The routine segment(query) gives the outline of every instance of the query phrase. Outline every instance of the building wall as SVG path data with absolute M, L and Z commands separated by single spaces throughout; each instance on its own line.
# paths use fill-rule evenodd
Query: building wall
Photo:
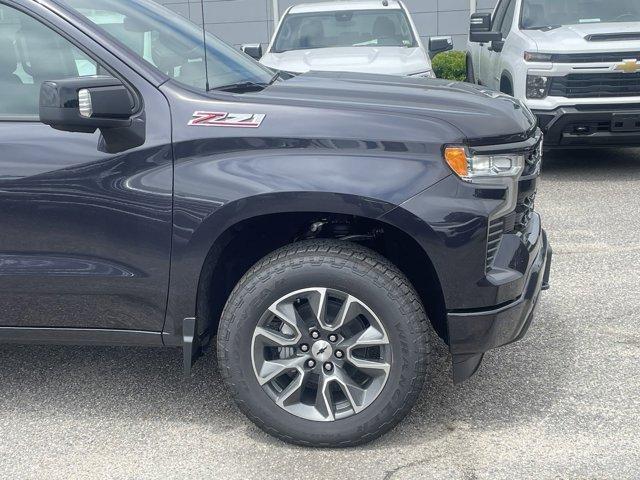
M 204 0 L 205 20 L 207 29 L 229 43 L 236 45 L 247 43 L 257 43 L 268 44 L 274 29 L 272 9 L 274 0 Z M 423 41 L 434 35 L 449 35 L 453 36 L 456 49 L 466 49 L 470 10 L 470 0 L 403 0 L 411 12 Z M 155 0 L 200 25 L 202 19 L 200 0 Z M 278 0 L 281 15 L 292 4 L 309 3 L 318 0 Z M 479 12 L 491 11 L 497 0 L 475 0 Z

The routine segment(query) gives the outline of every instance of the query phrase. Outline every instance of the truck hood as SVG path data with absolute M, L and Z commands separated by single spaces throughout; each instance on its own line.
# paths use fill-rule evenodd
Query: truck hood
M 590 41 L 586 38 L 591 35 L 599 35 L 629 33 L 640 33 L 640 25 L 636 22 L 618 23 L 596 23 L 564 26 L 549 31 L 537 30 L 523 30 L 524 34 L 531 40 L 536 43 L 538 51 L 542 53 L 584 53 L 640 51 L 640 40 L 632 40 L 626 39 L 622 40 Z
M 271 68 L 294 73 L 302 73 L 310 71 L 341 71 L 388 74 L 393 75 L 410 75 L 431 70 L 431 64 L 428 56 L 422 48 L 390 47 L 343 47 L 339 48 L 329 48 L 289 51 L 281 53 L 268 53 L 261 59 L 261 63 Z
M 365 114 L 370 112 L 406 115 L 415 118 L 423 117 L 445 122 L 455 127 L 473 144 L 486 143 L 505 143 L 526 136 L 536 125 L 535 117 L 520 101 L 512 97 L 471 84 L 441 80 L 339 72 L 313 72 L 276 83 L 259 93 L 241 95 L 254 101 L 348 110 L 360 110 Z

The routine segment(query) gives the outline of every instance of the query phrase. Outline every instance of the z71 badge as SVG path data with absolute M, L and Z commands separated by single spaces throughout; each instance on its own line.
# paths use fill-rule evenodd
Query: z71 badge
M 220 112 L 212 112 L 196 111 L 188 124 L 190 126 L 225 127 L 250 128 L 259 128 L 266 115 L 264 114 L 243 114 Z

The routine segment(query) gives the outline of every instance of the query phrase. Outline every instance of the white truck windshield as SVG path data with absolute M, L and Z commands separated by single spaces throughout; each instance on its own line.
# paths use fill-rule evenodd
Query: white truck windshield
M 272 52 L 277 53 L 294 50 L 340 47 L 379 46 L 416 47 L 416 42 L 406 14 L 401 10 L 350 10 L 325 12 L 290 14 L 286 16 L 279 31 Z
M 640 22 L 640 1 L 634 0 L 524 0 L 521 25 L 523 29 L 542 29 L 555 26 L 613 22 Z
M 150 0 L 60 0 L 61 3 L 71 8 L 108 33 L 140 57 L 170 77 L 184 84 L 204 90 L 206 85 L 203 39 L 201 28 L 171 11 Z M 209 88 L 214 89 L 241 83 L 266 84 L 272 79 L 274 73 L 212 35 L 207 34 L 207 55 Z

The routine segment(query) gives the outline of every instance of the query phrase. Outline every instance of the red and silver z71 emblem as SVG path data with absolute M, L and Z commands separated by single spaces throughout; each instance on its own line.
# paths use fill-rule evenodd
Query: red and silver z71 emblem
M 195 126 L 222 127 L 252 128 L 259 128 L 266 115 L 264 114 L 241 114 L 221 112 L 215 112 L 195 111 L 192 120 L 189 121 L 188 126 Z

